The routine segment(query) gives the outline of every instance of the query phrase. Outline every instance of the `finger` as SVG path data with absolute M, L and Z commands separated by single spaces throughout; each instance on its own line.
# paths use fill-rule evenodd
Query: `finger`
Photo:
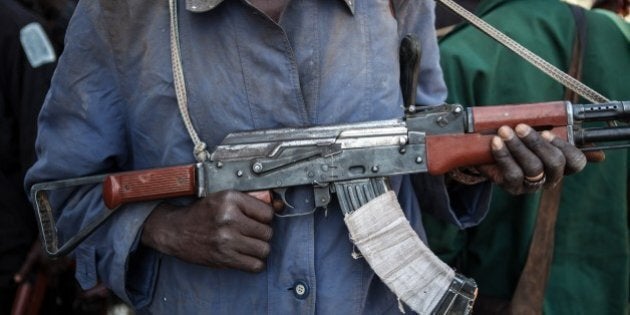
M 586 165 L 587 161 L 586 156 L 582 152 L 574 146 L 563 140 L 557 137 L 551 132 L 543 132 L 542 136 L 554 146 L 560 150 L 565 157 L 566 163 L 564 173 L 568 175 L 581 171 Z
M 277 213 L 281 213 L 284 211 L 285 207 L 285 206 L 284 202 L 280 199 L 274 198 L 272 201 L 272 207 L 276 214 Z
M 269 223 L 273 220 L 274 210 L 270 205 L 271 203 L 266 203 L 254 197 L 244 194 L 240 194 L 236 202 L 241 210 L 246 216 L 259 222 L 265 223 Z M 268 199 L 271 200 L 271 197 Z
M 265 259 L 269 255 L 271 248 L 268 242 L 258 239 L 242 236 L 238 237 L 233 246 L 234 250 L 239 253 L 245 255 L 260 259 Z
M 254 238 L 264 241 L 268 241 L 272 238 L 273 232 L 272 228 L 268 225 L 251 219 L 245 219 L 238 225 L 239 232 L 243 235 Z
M 564 155 L 561 150 L 552 145 L 544 138 L 529 126 L 524 124 L 519 124 L 516 128 L 516 133 L 524 144 L 535 154 L 542 163 L 544 168 L 544 173 L 539 173 L 541 178 L 546 175 L 546 183 L 552 186 L 558 183 L 563 177 L 566 160 Z
M 498 130 L 498 134 L 505 143 L 514 159 L 524 174 L 524 176 L 531 177 L 536 177 L 544 171 L 544 167 L 542 161 L 531 151 L 529 147 L 525 145 L 512 129 L 506 126 L 503 126 Z
M 252 272 L 257 273 L 263 271 L 265 267 L 265 261 L 259 258 L 254 257 L 247 255 L 241 253 L 235 252 L 230 255 L 231 259 L 224 264 L 226 268 L 231 268 L 240 270 L 248 272 Z
M 497 180 L 497 184 L 501 185 L 502 188 L 511 193 L 515 194 L 520 192 L 522 188 L 522 184 L 524 176 L 522 169 L 516 162 L 502 139 L 496 136 L 491 140 L 492 153 L 496 163 L 500 169 L 502 174 L 501 178 Z
M 284 209 L 284 204 L 282 200 L 277 198 L 273 198 L 273 194 L 270 190 L 266 190 L 264 191 L 256 191 L 248 192 L 247 194 L 260 200 L 267 204 L 271 205 L 273 209 L 276 213 L 281 213 Z
M 495 183 L 500 183 L 504 180 L 502 180 L 503 174 L 499 167 L 495 164 L 487 164 L 485 165 L 480 165 L 476 166 L 477 169 L 480 173 L 491 181 Z

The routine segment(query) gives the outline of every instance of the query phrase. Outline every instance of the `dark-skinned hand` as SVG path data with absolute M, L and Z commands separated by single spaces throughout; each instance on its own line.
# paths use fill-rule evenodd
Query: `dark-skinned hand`
M 491 142 L 492 150 L 496 163 L 491 165 L 477 166 L 478 171 L 511 194 L 531 193 L 543 187 L 552 187 L 559 183 L 563 176 L 581 171 L 585 167 L 587 160 L 584 154 L 574 146 L 559 138 L 549 131 L 535 132 L 529 125 L 520 124 L 513 129 L 506 126 L 501 127 Z
M 187 206 L 178 207 L 164 203 L 155 208 L 145 223 L 141 239 L 143 244 L 168 255 L 174 256 L 191 263 L 217 268 L 231 268 L 251 272 L 261 272 L 265 267 L 265 261 L 270 252 L 269 242 L 272 236 L 271 222 L 274 216 L 274 211 L 270 203 L 272 198 L 266 198 L 265 202 L 250 195 L 234 191 L 223 191 L 214 193 Z

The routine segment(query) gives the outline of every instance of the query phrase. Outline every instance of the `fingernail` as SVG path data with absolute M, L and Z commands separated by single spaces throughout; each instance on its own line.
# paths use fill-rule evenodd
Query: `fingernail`
M 495 136 L 492 138 L 491 145 L 493 150 L 500 150 L 504 147 L 504 143 L 502 139 L 499 137 Z
M 554 134 L 548 131 L 543 131 L 541 134 L 542 137 L 546 140 L 550 142 L 556 137 Z
M 516 126 L 515 130 L 518 136 L 521 138 L 525 137 L 531 133 L 532 128 L 527 125 L 523 124 L 520 124 Z
M 513 138 L 514 136 L 514 132 L 511 128 L 506 126 L 503 126 L 498 129 L 497 133 L 503 140 L 507 141 Z

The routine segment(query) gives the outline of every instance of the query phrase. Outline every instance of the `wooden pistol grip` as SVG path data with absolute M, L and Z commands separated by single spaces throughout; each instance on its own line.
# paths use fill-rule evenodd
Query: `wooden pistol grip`
M 140 201 L 145 201 L 176 197 L 193 196 L 196 194 L 195 164 L 126 172 L 118 173 L 107 176 L 103 184 L 103 199 L 106 206 L 110 209 L 114 209 L 119 206 L 126 203 Z

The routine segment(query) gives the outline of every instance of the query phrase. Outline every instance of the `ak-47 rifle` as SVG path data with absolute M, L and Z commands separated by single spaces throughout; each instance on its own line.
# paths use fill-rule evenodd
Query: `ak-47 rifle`
M 306 128 L 291 128 L 245 132 L 229 134 L 210 156 L 209 162 L 83 177 L 36 184 L 31 188 L 31 199 L 34 203 L 44 249 L 49 256 L 55 257 L 67 254 L 104 222 L 116 209 L 127 203 L 190 196 L 203 197 L 214 192 L 231 189 L 246 192 L 274 190 L 287 205 L 284 195 L 289 187 L 307 185 L 313 186 L 316 208 L 326 208 L 335 194 L 343 212 L 349 213 L 388 190 L 387 177 L 415 173 L 444 174 L 459 167 L 487 164 L 494 161 L 490 143 L 498 128 L 505 125 L 513 127 L 520 123 L 527 124 L 539 131 L 549 130 L 559 137 L 579 147 L 598 142 L 618 142 L 611 145 L 590 146 L 583 150 L 599 150 L 630 146 L 619 141 L 630 140 L 630 127 L 624 125 L 598 128 L 587 128 L 582 124 L 592 121 L 613 121 L 630 119 L 630 101 L 595 104 L 573 104 L 563 101 L 516 105 L 489 106 L 465 108 L 458 104 L 424 107 L 415 107 L 415 98 L 419 68 L 420 51 L 419 42 L 409 35 L 401 41 L 400 53 L 401 87 L 406 115 L 400 119 Z M 112 211 L 102 213 L 60 246 L 56 231 L 55 215 L 48 199 L 48 191 L 102 182 L 103 203 Z
M 50 256 L 66 255 L 102 223 L 114 210 L 127 203 L 186 196 L 203 197 L 210 193 L 230 189 L 241 191 L 273 190 L 283 198 L 286 189 L 293 186 L 309 185 L 313 187 L 316 207 L 326 207 L 331 201 L 332 194 L 336 194 L 342 211 L 350 212 L 387 190 L 386 178 L 395 175 L 427 172 L 433 175 L 440 175 L 459 167 L 487 164 L 493 162 L 490 142 L 497 129 L 504 125 L 514 127 L 520 123 L 528 124 L 537 130 L 549 130 L 559 137 L 579 147 L 592 143 L 617 142 L 613 144 L 589 146 L 583 150 L 598 150 L 630 146 L 619 142 L 630 140 L 630 126 L 587 128 L 584 123 L 594 121 L 629 120 L 630 116 L 630 101 L 621 101 L 602 104 L 573 104 L 563 101 L 528 104 L 473 107 L 465 108 L 460 105 L 446 105 L 430 107 L 408 107 L 402 119 L 306 128 L 292 128 L 235 133 L 229 134 L 211 154 L 210 161 L 202 163 L 116 173 L 34 184 L 31 191 L 45 249 Z M 60 247 L 56 233 L 55 218 L 47 197 L 47 191 L 103 182 L 103 202 L 111 210 L 96 219 Z

